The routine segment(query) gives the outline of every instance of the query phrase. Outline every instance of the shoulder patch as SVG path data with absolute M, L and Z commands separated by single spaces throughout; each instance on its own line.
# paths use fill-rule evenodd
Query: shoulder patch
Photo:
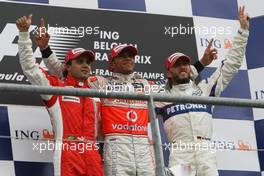
M 154 85 L 157 84 L 153 81 L 148 81 L 149 85 Z
M 89 82 L 94 82 L 98 80 L 97 76 L 91 76 L 88 78 Z

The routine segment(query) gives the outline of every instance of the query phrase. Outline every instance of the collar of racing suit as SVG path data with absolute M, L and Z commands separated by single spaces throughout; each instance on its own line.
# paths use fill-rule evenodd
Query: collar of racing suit
M 121 81 L 126 81 L 130 82 L 135 79 L 136 75 L 135 73 L 127 74 L 117 73 L 113 73 L 113 79 L 117 79 Z
M 192 87 L 193 82 L 191 80 L 190 82 L 185 84 L 181 84 L 173 85 L 171 91 L 175 91 L 173 90 L 178 91 L 178 90 L 182 91 L 186 90 Z
M 81 81 L 76 80 L 76 79 L 69 75 L 68 75 L 65 80 L 65 81 L 67 84 L 67 85 L 75 87 L 88 87 L 88 81 L 87 80 L 83 82 Z

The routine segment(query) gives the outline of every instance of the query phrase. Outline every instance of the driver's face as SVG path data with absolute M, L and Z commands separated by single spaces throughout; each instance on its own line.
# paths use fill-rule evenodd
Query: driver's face
M 91 61 L 92 59 L 82 55 L 77 58 L 72 60 L 71 65 L 68 65 L 67 68 L 68 73 L 76 79 L 81 80 L 79 81 L 84 81 L 90 76 L 91 66 Z
M 175 84 L 180 84 L 189 82 L 190 78 L 191 71 L 190 64 L 189 62 L 184 59 L 180 59 L 172 66 L 167 73 L 167 76 L 172 78 L 173 82 L 177 83 Z
M 113 59 L 112 68 L 113 68 L 113 72 L 125 74 L 130 74 L 134 72 L 135 62 L 134 56 L 132 52 L 128 50 L 125 50 L 118 54 L 118 56 Z

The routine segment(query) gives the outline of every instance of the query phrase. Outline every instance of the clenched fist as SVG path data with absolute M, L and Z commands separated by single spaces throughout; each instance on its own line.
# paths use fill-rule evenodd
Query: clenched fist
M 16 25 L 19 31 L 22 32 L 27 32 L 32 22 L 32 14 L 29 14 L 31 15 L 21 17 L 16 20 Z

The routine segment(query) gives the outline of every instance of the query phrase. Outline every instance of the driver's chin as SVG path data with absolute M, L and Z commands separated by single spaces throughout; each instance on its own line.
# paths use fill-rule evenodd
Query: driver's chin
M 178 84 L 185 84 L 189 83 L 190 79 L 188 78 L 182 78 L 184 79 L 180 79 L 176 82 L 178 82 Z
M 88 79 L 89 75 L 90 74 L 86 74 L 82 76 L 82 78 L 84 81 Z
M 88 79 L 89 75 L 90 74 L 82 74 L 78 76 L 80 78 L 78 79 L 84 81 Z
M 184 80 L 189 79 L 189 76 L 188 75 L 184 75 L 184 76 L 179 77 L 179 79 Z
M 132 71 L 128 70 L 130 71 L 123 71 L 122 74 L 124 74 L 128 75 L 134 72 Z

